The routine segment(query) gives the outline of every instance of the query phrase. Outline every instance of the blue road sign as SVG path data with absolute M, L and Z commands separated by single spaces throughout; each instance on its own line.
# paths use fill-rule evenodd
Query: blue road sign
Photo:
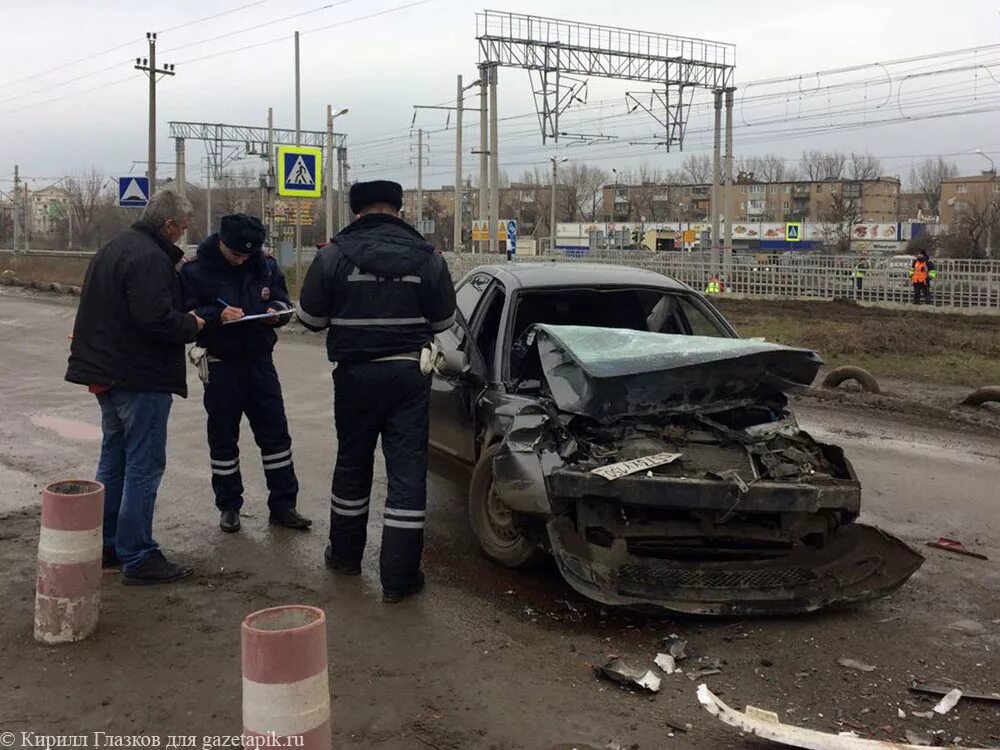
M 279 195 L 290 197 L 320 197 L 322 193 L 322 176 L 321 172 L 322 150 L 314 147 L 281 146 L 278 150 L 279 186 Z
M 118 203 L 119 207 L 136 207 L 141 208 L 147 205 L 149 197 L 149 182 L 147 177 L 128 176 L 118 178 Z

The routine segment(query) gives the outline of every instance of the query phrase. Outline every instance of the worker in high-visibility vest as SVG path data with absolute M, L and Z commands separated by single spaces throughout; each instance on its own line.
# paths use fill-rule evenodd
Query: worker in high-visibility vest
M 860 293 L 862 291 L 864 280 L 870 268 L 870 263 L 867 256 L 863 256 L 857 263 L 854 268 L 852 275 L 854 279 L 856 292 Z
M 913 287 L 913 304 L 931 304 L 931 294 L 930 287 L 931 281 L 937 277 L 936 268 L 925 252 L 921 250 L 913 262 L 910 274 Z
M 706 287 L 705 292 L 706 295 L 714 295 L 722 293 L 723 287 L 718 275 L 713 275 L 709 280 Z

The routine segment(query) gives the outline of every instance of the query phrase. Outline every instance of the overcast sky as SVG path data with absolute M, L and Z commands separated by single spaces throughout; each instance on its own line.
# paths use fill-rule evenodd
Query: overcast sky
M 456 73 L 476 79 L 475 14 L 482 6 L 456 0 L 433 0 L 395 11 L 413 0 L 187 0 L 137 2 L 120 0 L 0 0 L 0 190 L 9 190 L 15 162 L 23 175 L 45 180 L 96 167 L 107 175 L 145 172 L 147 125 L 147 83 L 132 67 L 136 56 L 146 56 L 145 31 L 159 31 L 158 62 L 174 62 L 178 73 L 158 86 L 159 174 L 172 175 L 174 151 L 166 123 L 171 120 L 266 125 L 267 107 L 274 106 L 276 126 L 294 127 L 293 31 L 301 31 L 303 129 L 324 130 L 325 105 L 351 109 L 336 125 L 348 135 L 354 179 L 391 176 L 410 186 L 416 182 L 415 141 L 409 134 L 414 104 L 453 103 Z M 966 173 L 989 167 L 976 148 L 1000 160 L 1000 48 L 999 6 L 984 0 L 881 0 L 826 2 L 811 0 L 703 0 L 699 2 L 576 0 L 501 0 L 493 8 L 728 42 L 736 45 L 738 97 L 771 94 L 756 110 L 745 101 L 737 109 L 736 156 L 775 152 L 794 162 L 805 148 L 866 150 L 882 158 L 888 174 L 907 175 L 912 162 L 931 154 L 948 154 Z M 655 122 L 640 111 L 627 115 L 624 93 L 645 87 L 592 80 L 585 107 L 567 113 L 565 122 L 583 132 L 616 136 L 614 143 L 557 147 L 565 156 L 619 169 L 643 162 L 662 169 L 676 168 L 687 152 L 706 153 L 710 111 L 695 106 L 684 154 L 631 144 L 655 136 Z M 513 178 L 534 165 L 544 170 L 554 147 L 542 148 L 527 71 L 502 69 L 499 83 L 501 126 L 501 165 Z M 454 182 L 454 129 L 443 132 L 445 112 L 422 112 L 416 124 L 431 129 L 425 187 Z M 973 47 L 988 48 L 976 53 L 746 88 L 748 82 Z M 188 148 L 189 180 L 198 182 L 204 147 L 193 143 Z M 478 138 L 475 126 L 466 131 L 465 175 L 478 169 L 470 152 Z M 911 118 L 900 124 L 871 126 L 885 118 Z M 971 109 L 989 110 L 959 117 L 940 116 Z M 965 68 L 945 76 L 933 73 L 942 67 Z M 808 133 L 795 132 L 806 121 L 814 124 Z M 384 10 L 387 15 L 353 21 Z

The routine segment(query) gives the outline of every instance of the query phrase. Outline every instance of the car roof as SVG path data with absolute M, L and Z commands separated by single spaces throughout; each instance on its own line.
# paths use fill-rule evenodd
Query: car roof
M 646 286 L 681 291 L 691 291 L 688 286 L 674 279 L 651 270 L 627 266 L 593 263 L 561 262 L 514 262 L 514 263 L 479 266 L 471 270 L 467 276 L 477 272 L 484 272 L 502 279 L 508 287 L 527 289 L 563 286 Z

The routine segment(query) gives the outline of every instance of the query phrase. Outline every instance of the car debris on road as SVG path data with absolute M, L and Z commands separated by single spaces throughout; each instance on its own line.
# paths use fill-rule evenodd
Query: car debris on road
M 859 737 L 852 732 L 835 735 L 829 733 L 781 723 L 776 713 L 748 705 L 743 712 L 734 710 L 712 693 L 704 683 L 697 687 L 697 699 L 707 711 L 724 723 L 752 736 L 804 750 L 903 750 L 920 746 L 909 740 L 907 744 Z M 952 750 L 969 750 L 955 746 Z
M 873 672 L 877 669 L 876 667 L 857 660 L 845 657 L 841 657 L 837 659 L 837 663 L 841 666 L 863 672 Z
M 660 692 L 661 680 L 652 670 L 631 667 L 620 658 L 615 658 L 603 665 L 594 667 L 595 673 L 599 676 L 627 686 L 654 693 Z

